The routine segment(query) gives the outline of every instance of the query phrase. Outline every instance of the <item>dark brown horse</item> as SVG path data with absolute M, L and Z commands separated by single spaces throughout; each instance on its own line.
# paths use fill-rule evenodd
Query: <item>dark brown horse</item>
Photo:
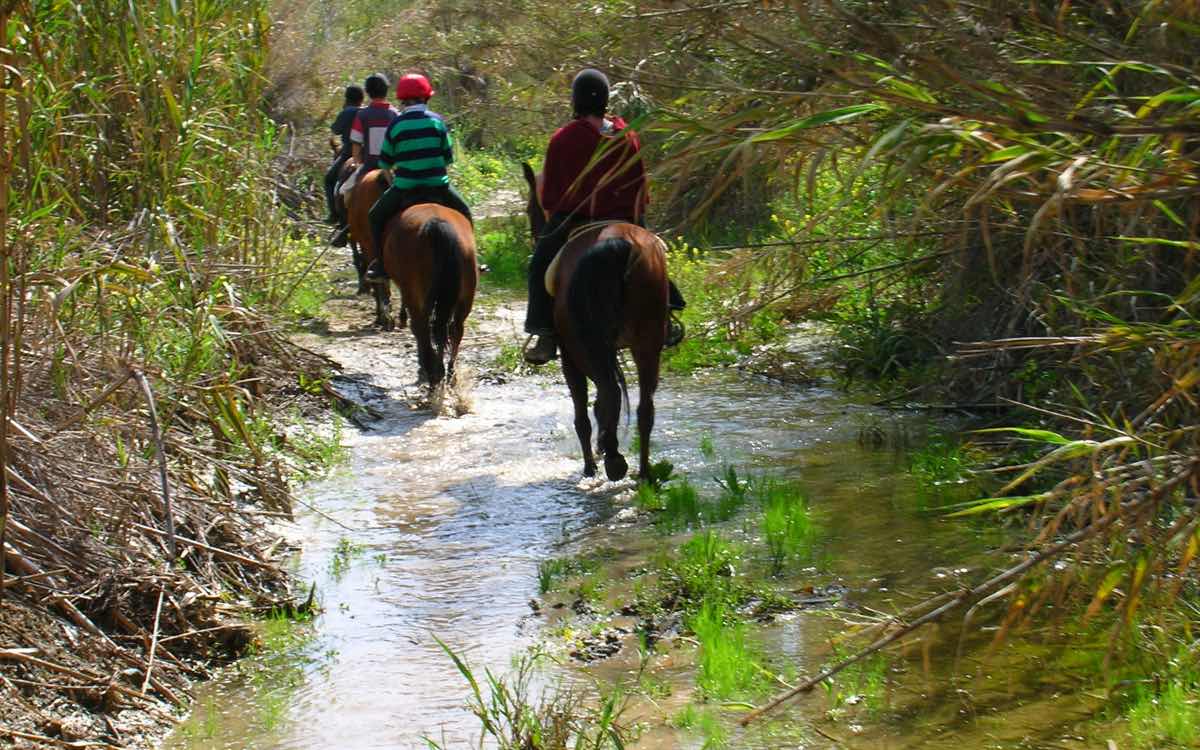
M 376 256 L 368 215 L 370 208 L 388 187 L 382 170 L 372 170 L 361 178 L 350 193 L 348 210 L 351 242 L 357 245 L 354 262 L 359 275 L 360 290 L 364 284 L 372 287 L 375 304 L 375 324 L 387 331 L 393 330 L 394 324 L 390 312 L 391 296 L 390 284 L 367 284 L 364 275 L 367 267 Z M 400 318 L 400 326 L 405 324 L 404 300 L 402 296 Z
M 436 387 L 443 379 L 452 378 L 466 319 L 472 308 L 479 277 L 474 234 L 471 223 L 459 212 L 439 204 L 423 203 L 412 206 L 390 220 L 384 233 L 383 264 L 390 280 L 399 287 L 416 342 L 421 379 Z
M 554 323 L 561 350 L 561 366 L 573 400 L 575 427 L 584 456 L 584 475 L 594 476 L 597 468 L 590 443 L 592 430 L 588 412 L 588 378 L 596 385 L 595 415 L 598 429 L 597 452 L 603 455 L 606 475 L 611 481 L 625 477 L 628 464 L 618 449 L 617 430 L 622 395 L 628 408 L 626 384 L 618 357 L 618 349 L 630 348 L 638 375 L 639 403 L 637 411 L 640 479 L 650 481 L 649 447 L 655 417 L 654 396 L 659 381 L 660 357 L 667 333 L 668 311 L 668 282 L 663 244 L 656 235 L 632 223 L 604 223 L 580 232 L 565 244 L 550 271 L 555 291 Z M 523 170 L 530 189 L 528 212 L 535 241 L 544 230 L 547 218 L 541 206 L 540 180 L 526 163 Z

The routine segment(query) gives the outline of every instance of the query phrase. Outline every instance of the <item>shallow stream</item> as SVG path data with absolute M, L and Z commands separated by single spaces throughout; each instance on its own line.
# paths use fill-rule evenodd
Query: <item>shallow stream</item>
M 469 688 L 436 639 L 442 639 L 476 668 L 506 672 L 514 656 L 547 636 L 547 620 L 530 605 L 538 596 L 538 562 L 604 545 L 633 561 L 663 542 L 629 511 L 632 483 L 584 482 L 566 389 L 549 367 L 535 375 L 504 375 L 490 365 L 503 347 L 520 344 L 518 306 L 505 298 L 485 299 L 469 323 L 464 356 L 473 381 L 468 413 L 435 417 L 420 401 L 409 334 L 371 332 L 366 301 L 335 301 L 328 329 L 308 333 L 301 342 L 342 362 L 346 370 L 336 386 L 381 414 L 365 431 L 347 425 L 342 436 L 348 459 L 328 477 L 305 486 L 300 498 L 321 512 L 298 508 L 297 524 L 286 532 L 301 548 L 295 563 L 298 576 L 316 582 L 323 609 L 311 627 L 311 636 L 286 659 L 243 665 L 201 689 L 195 715 L 166 743 L 165 748 L 417 748 L 430 737 L 449 748 L 477 742 L 479 723 L 462 708 Z M 726 464 L 795 478 L 804 486 L 821 530 L 819 569 L 797 571 L 796 579 L 838 588 L 857 613 L 907 606 L 938 581 L 985 564 L 984 555 L 1004 541 L 990 527 L 950 521 L 922 510 L 921 494 L 906 471 L 905 446 L 920 443 L 931 428 L 920 414 L 887 412 L 855 402 L 833 388 L 785 386 L 730 370 L 664 378 L 659 394 L 653 457 L 668 459 L 701 487 Z M 1026 684 L 1000 654 L 984 664 L 968 658 L 971 683 L 935 686 L 918 668 L 896 675 L 885 721 L 850 719 L 829 729 L 830 698 L 817 692 L 784 713 L 792 718 L 730 739 L 732 747 L 1074 747 L 1069 727 L 1089 710 L 1077 699 L 1061 698 L 1042 680 Z M 633 700 L 629 714 L 648 723 L 637 747 L 699 748 L 704 737 L 665 724 L 694 694 L 694 675 L 684 658 L 660 665 L 657 677 L 669 686 L 667 697 Z M 810 673 L 828 658 L 828 637 L 844 625 L 828 608 L 783 616 L 756 635 L 766 650 L 794 661 L 798 674 Z M 563 668 L 569 680 L 585 673 L 606 680 L 623 679 L 638 666 L 631 643 L 611 659 Z M 944 643 L 924 660 L 934 672 L 954 653 Z M 812 718 L 828 729 L 813 734 L 803 726 Z

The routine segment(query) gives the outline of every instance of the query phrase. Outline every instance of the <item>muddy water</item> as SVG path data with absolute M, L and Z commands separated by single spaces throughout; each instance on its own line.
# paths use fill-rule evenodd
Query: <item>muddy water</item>
M 306 641 L 284 660 L 250 661 L 202 689 L 196 713 L 165 748 L 425 748 L 424 736 L 457 748 L 478 737 L 478 723 L 462 709 L 467 686 L 437 642 L 440 637 L 476 667 L 506 671 L 513 656 L 544 636 L 545 622 L 529 605 L 537 593 L 537 562 L 591 545 L 611 543 L 631 548 L 663 543 L 627 527 L 630 483 L 583 482 L 565 387 L 550 373 L 518 377 L 499 374 L 490 364 L 502 347 L 520 343 L 518 304 L 486 299 L 471 321 L 464 355 L 471 371 L 470 409 L 463 417 L 434 416 L 415 385 L 414 356 L 407 333 L 372 333 L 365 303 L 347 299 L 334 304 L 328 330 L 315 330 L 302 341 L 346 365 L 336 387 L 367 404 L 380 417 L 363 430 L 348 426 L 342 438 L 349 459 L 330 476 L 305 487 L 301 499 L 321 512 L 300 509 L 298 523 L 285 531 L 299 546 L 297 574 L 317 584 L 323 608 Z M 918 417 L 887 414 L 849 401 L 833 389 L 784 387 L 729 371 L 663 379 L 654 452 L 702 482 L 724 462 L 796 476 L 804 483 L 822 524 L 825 577 L 883 607 L 898 593 L 924 590 L 930 568 L 961 568 L 997 542 L 923 512 L 898 452 L 860 446 L 863 432 L 920 439 L 925 426 Z M 771 651 L 791 656 L 804 672 L 821 662 L 827 635 L 835 625 L 827 616 L 800 614 L 771 627 L 765 636 Z M 919 747 L 962 722 L 953 693 L 937 700 L 947 710 L 918 712 L 904 725 L 861 731 L 861 747 Z M 661 723 L 691 696 L 688 672 L 662 673 L 678 687 L 669 699 L 632 710 L 651 723 Z M 699 747 L 700 739 L 662 726 L 643 735 L 644 747 Z M 627 652 L 588 671 L 616 679 L 630 664 Z M 771 734 L 742 735 L 735 746 L 775 747 Z M 812 746 L 828 746 L 829 740 L 811 736 Z

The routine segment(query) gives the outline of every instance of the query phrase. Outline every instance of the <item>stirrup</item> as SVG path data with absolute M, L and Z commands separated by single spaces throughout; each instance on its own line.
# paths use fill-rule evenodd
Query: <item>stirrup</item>
M 350 230 L 348 225 L 340 227 L 332 234 L 329 240 L 329 244 L 333 247 L 340 248 L 344 247 L 348 244 L 349 232 Z
M 558 357 L 558 348 L 556 340 L 552 345 L 553 350 L 550 356 L 544 360 L 542 359 L 531 358 L 530 354 L 536 347 L 530 347 L 530 343 L 536 334 L 530 334 L 522 348 L 522 360 L 529 364 L 536 365 L 541 365 L 546 364 Z M 539 345 L 541 344 L 543 337 L 547 336 L 552 337 L 550 334 L 543 335 L 537 334 Z
M 673 312 L 670 312 L 667 324 L 667 333 L 664 343 L 664 347 L 668 348 L 676 346 L 684 339 L 686 330 L 684 325 Z
M 364 272 L 364 277 L 369 283 L 378 284 L 382 284 L 388 282 L 388 275 L 381 262 L 377 260 L 372 262 Z

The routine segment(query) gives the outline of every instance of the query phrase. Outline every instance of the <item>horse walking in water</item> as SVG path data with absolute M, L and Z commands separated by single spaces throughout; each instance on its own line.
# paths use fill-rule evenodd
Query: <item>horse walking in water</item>
M 364 277 L 367 267 L 376 256 L 368 215 L 370 209 L 388 187 L 382 170 L 373 170 L 362 176 L 350 192 L 348 214 L 351 242 L 358 247 L 354 252 L 354 263 L 358 273 L 360 294 L 365 286 L 373 287 L 373 295 L 375 302 L 375 324 L 387 331 L 393 330 L 394 324 L 391 315 L 391 292 L 389 284 L 369 284 Z M 400 325 L 405 326 L 406 314 L 403 297 L 401 298 Z
M 574 423 L 584 457 L 584 476 L 594 476 L 597 468 L 590 441 L 592 429 L 588 411 L 588 379 L 596 385 L 595 415 L 598 431 L 596 451 L 603 456 L 606 475 L 611 481 L 625 477 L 629 464 L 618 449 L 617 430 L 622 395 L 628 410 L 628 393 L 617 350 L 630 348 L 638 375 L 639 401 L 637 412 L 640 479 L 650 481 L 649 449 L 655 414 L 653 397 L 659 381 L 660 357 L 666 338 L 668 318 L 668 281 L 663 243 L 656 235 L 632 223 L 602 222 L 582 227 L 563 247 L 548 271 L 546 280 L 554 297 L 554 326 L 561 349 L 561 364 L 574 406 Z M 534 242 L 544 230 L 547 218 L 540 200 L 540 179 L 527 164 L 522 165 L 530 190 L 528 210 Z
M 407 310 L 411 329 L 416 341 L 421 380 L 435 387 L 445 379 L 452 378 L 466 319 L 472 308 L 479 277 L 474 234 L 470 221 L 456 210 L 435 203 L 422 203 L 410 207 L 389 221 L 384 234 L 382 260 L 389 279 L 400 289 L 404 306 Z

